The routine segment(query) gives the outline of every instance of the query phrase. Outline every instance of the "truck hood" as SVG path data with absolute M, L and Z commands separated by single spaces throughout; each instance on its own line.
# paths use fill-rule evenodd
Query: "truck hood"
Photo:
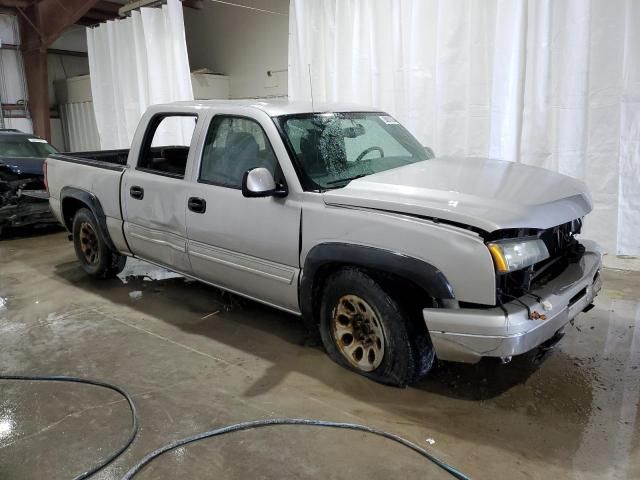
M 19 175 L 29 175 L 44 176 L 43 169 L 44 158 L 36 157 L 4 157 L 0 157 L 0 168 L 4 168 L 9 170 L 13 173 Z
M 579 218 L 590 212 L 592 208 L 591 198 L 584 183 L 568 176 L 544 169 L 507 161 L 478 158 L 440 157 L 385 171 L 354 180 L 342 188 L 328 191 L 323 194 L 325 203 L 331 205 L 372 209 L 440 219 L 470 226 L 489 232 L 510 228 L 522 228 L 545 229 Z

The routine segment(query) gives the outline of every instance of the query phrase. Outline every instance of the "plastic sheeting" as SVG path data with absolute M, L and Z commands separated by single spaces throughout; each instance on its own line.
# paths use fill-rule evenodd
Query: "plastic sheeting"
M 193 100 L 193 96 L 185 37 L 182 6 L 179 0 L 170 0 L 160 8 L 143 8 L 138 11 L 132 11 L 129 18 L 107 22 L 96 27 L 87 29 L 87 34 L 92 93 L 97 127 L 102 149 L 129 148 L 140 118 L 149 105 L 182 100 Z M 156 133 L 154 138 L 166 144 L 182 144 L 186 134 L 179 124 Z M 190 126 L 185 124 L 184 130 L 188 130 Z M 190 130 L 194 129 L 191 121 Z
M 594 197 L 594 211 L 587 216 L 584 234 L 599 241 L 609 253 L 640 255 L 640 28 L 640 3 L 633 0 L 530 0 L 376 0 L 291 0 L 289 38 L 289 97 L 310 100 L 309 64 L 315 101 L 347 101 L 377 105 L 400 119 L 424 144 L 433 147 L 438 155 L 490 156 L 552 169 L 586 181 Z

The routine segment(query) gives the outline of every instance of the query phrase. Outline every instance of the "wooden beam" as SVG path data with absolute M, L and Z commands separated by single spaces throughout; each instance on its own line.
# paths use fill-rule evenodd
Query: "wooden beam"
M 79 51 L 75 51 L 59 49 L 53 49 L 49 48 L 47 51 L 48 54 L 67 56 L 81 57 L 85 58 L 89 57 L 87 52 Z
M 11 104 L 3 103 L 2 108 L 5 118 L 32 118 L 28 113 L 28 109 L 25 105 L 21 104 Z M 59 118 L 59 113 L 54 109 L 50 109 L 50 118 Z
M 27 8 L 36 2 L 33 0 L 0 0 L 0 6 L 4 7 L 15 8 Z
M 83 17 L 77 21 L 76 24 L 77 25 L 89 27 L 95 26 L 101 22 L 94 20 L 84 17 Z
M 109 13 L 92 9 L 87 12 L 82 18 L 93 20 L 95 20 L 99 22 L 109 20 L 110 20 L 119 16 L 115 15 Z
M 17 15 L 17 11 L 15 8 L 11 7 L 7 7 L 0 5 L 0 14 L 15 16 Z
M 47 52 L 39 49 L 33 49 L 28 51 L 23 52 L 23 60 L 26 73 L 27 84 L 29 96 L 29 106 L 32 116 L 32 124 L 34 133 L 49 141 L 51 140 L 51 135 L 49 111 L 48 82 Z
M 118 15 L 118 10 L 122 5 L 118 3 L 108 1 L 100 0 L 93 8 L 93 10 L 97 10 L 103 12 L 112 13 L 116 18 Z
M 5 111 L 23 111 L 27 109 L 26 105 L 20 104 L 16 104 L 2 103 L 2 109 Z
M 203 1 L 201 0 L 182 0 L 183 7 L 186 7 L 194 9 L 202 9 L 203 5 Z
M 54 49 L 50 48 L 46 50 L 48 54 L 60 55 L 69 56 L 82 57 L 86 58 L 88 55 L 88 53 L 83 51 L 70 50 L 60 49 Z M 20 50 L 20 45 L 4 43 L 0 44 L 0 50 Z
M 23 42 L 24 48 L 28 50 L 32 48 L 38 49 L 42 46 L 46 47 L 56 40 L 67 27 L 74 24 L 99 2 L 96 0 L 65 0 L 64 2 L 57 0 L 41 0 L 20 11 L 27 22 L 34 29 L 38 29 L 41 33 L 41 38 L 39 44 L 28 44 Z
M 51 137 L 48 85 L 47 51 L 52 42 L 56 40 L 65 29 L 80 20 L 99 0 L 39 0 L 24 8 L 16 7 L 21 16 L 21 42 L 29 97 L 28 101 L 31 113 L 34 132 L 41 137 L 50 141 Z
M 158 7 L 165 3 L 165 0 L 131 0 L 127 3 L 119 7 L 119 15 L 123 17 L 129 15 L 131 11 L 138 10 L 141 8 L 147 8 Z M 203 0 L 180 0 L 183 7 L 195 9 L 201 9 L 203 5 Z

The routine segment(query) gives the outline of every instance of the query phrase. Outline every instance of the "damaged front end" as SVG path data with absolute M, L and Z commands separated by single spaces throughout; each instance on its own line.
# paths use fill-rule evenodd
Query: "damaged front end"
M 511 230 L 493 233 L 493 235 L 502 238 L 510 236 L 516 237 L 529 236 L 536 237 L 543 241 L 549 255 L 546 259 L 529 267 L 496 276 L 496 299 L 498 304 L 507 303 L 514 299 L 519 298 L 533 290 L 541 288 L 549 282 L 559 276 L 570 264 L 574 264 L 580 261 L 585 251 L 585 247 L 574 237 L 580 233 L 582 228 L 582 219 L 577 219 L 545 230 Z
M 544 230 L 512 229 L 493 232 L 486 240 L 496 268 L 496 306 L 457 302 L 456 308 L 424 308 L 422 314 L 439 360 L 475 362 L 484 357 L 495 357 L 507 362 L 513 356 L 522 354 L 538 348 L 546 349 L 553 345 L 562 335 L 564 327 L 580 313 L 589 310 L 602 285 L 600 248 L 595 242 L 575 238 L 582 230 L 582 220 L 578 218 Z M 490 249 L 496 244 L 501 246 L 502 259 Z
M 16 172 L 7 166 L 0 163 L 0 231 L 6 227 L 15 227 L 40 223 L 47 223 L 55 221 L 49 208 L 48 195 L 45 189 L 43 176 Z

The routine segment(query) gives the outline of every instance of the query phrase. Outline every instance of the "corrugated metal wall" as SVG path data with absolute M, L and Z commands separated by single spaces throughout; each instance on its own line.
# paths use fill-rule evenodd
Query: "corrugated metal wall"
M 67 150 L 72 152 L 76 151 L 99 150 L 100 144 L 92 102 L 79 102 L 75 103 L 60 104 L 59 107 L 62 121 L 65 140 L 65 146 Z
M 28 99 L 22 54 L 18 49 L 20 42 L 17 19 L 14 15 L 0 14 L 0 100 L 2 104 L 0 111 L 0 128 L 16 128 L 26 132 L 32 132 L 32 126 L 26 106 Z

